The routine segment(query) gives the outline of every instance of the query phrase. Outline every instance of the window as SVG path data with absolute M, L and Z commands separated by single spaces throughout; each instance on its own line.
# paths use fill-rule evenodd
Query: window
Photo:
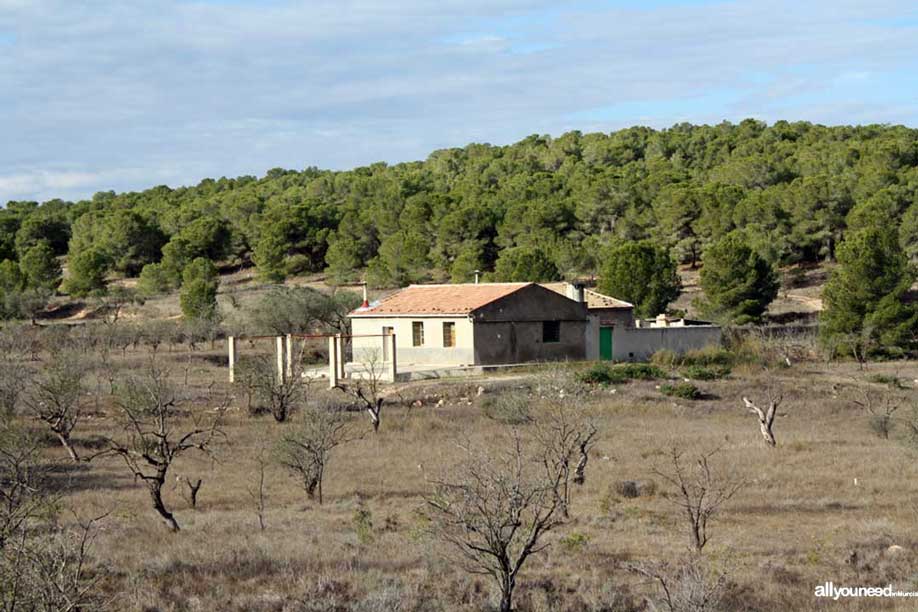
M 542 339 L 543 343 L 555 343 L 560 342 L 560 321 L 545 321 L 542 325 Z
M 418 347 L 423 346 L 424 342 L 424 329 L 423 322 L 417 321 L 412 323 L 412 334 L 413 346 Z
M 455 322 L 443 322 L 443 347 L 454 347 L 456 342 L 455 337 Z

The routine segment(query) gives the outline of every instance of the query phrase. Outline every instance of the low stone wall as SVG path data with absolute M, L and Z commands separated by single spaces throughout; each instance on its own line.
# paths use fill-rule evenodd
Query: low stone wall
M 711 325 L 697 326 L 648 328 L 640 328 L 616 326 L 613 331 L 613 359 L 623 361 L 646 360 L 655 352 L 662 349 L 668 349 L 680 354 L 689 350 L 698 349 L 711 345 L 720 345 L 722 335 L 720 327 Z

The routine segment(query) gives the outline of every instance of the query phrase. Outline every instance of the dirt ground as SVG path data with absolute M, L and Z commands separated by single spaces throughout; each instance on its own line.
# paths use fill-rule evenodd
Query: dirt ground
M 714 460 L 719 472 L 747 483 L 711 526 L 704 562 L 729 571 L 729 595 L 721 610 L 912 610 L 908 599 L 821 600 L 814 597 L 815 585 L 886 586 L 918 591 L 916 453 L 907 436 L 907 420 L 916 404 L 918 362 L 872 364 L 865 373 L 851 363 L 804 362 L 766 372 L 755 366 L 738 366 L 727 379 L 695 383 L 705 393 L 701 400 L 674 399 L 660 394 L 660 381 L 642 381 L 592 390 L 574 406 L 599 424 L 600 437 L 591 454 L 585 485 L 574 490 L 570 522 L 548 536 L 551 546 L 524 566 L 516 604 L 520 610 L 647 610 L 646 601 L 660 596 L 655 585 L 625 569 L 626 564 L 679 559 L 688 550 L 689 538 L 681 511 L 664 498 L 671 489 L 653 470 L 667 468 L 667 454 L 674 445 L 688 454 L 719 449 Z M 353 414 L 364 437 L 334 449 L 326 475 L 324 505 L 308 500 L 297 479 L 272 462 L 266 469 L 266 529 L 260 530 L 253 496 L 260 452 L 269 454 L 289 423 L 248 415 L 242 395 L 227 385 L 222 342 L 211 350 L 159 352 L 156 360 L 187 393 L 193 413 L 208 415 L 208 392 L 236 393 L 216 459 L 190 453 L 177 460 L 165 498 L 183 529 L 169 534 L 153 513 L 147 492 L 115 457 L 80 465 L 70 463 L 61 449 L 49 444 L 47 454 L 59 460 L 56 478 L 64 506 L 83 517 L 106 513 L 92 551 L 96 562 L 109 573 L 103 584 L 116 610 L 482 610 L 494 602 L 490 578 L 465 573 L 445 546 L 428 535 L 419 513 L 433 478 L 449 470 L 461 454 L 456 443 L 469 437 L 493 448 L 504 443 L 509 426 L 485 416 L 481 402 L 500 393 L 524 393 L 535 403 L 545 391 L 546 372 L 537 369 L 512 376 L 405 384 L 389 390 L 379 433 L 373 434 L 366 414 Z M 881 438 L 869 427 L 869 415 L 854 402 L 853 385 L 885 394 L 886 384 L 865 382 L 881 373 L 901 380 L 910 403 L 901 407 L 890 439 Z M 113 407 L 101 379 L 86 400 L 93 414 L 78 425 L 75 436 L 88 445 L 100 436 L 118 434 Z M 763 445 L 755 417 L 742 406 L 743 395 L 761 403 L 769 386 L 784 393 L 775 426 L 777 449 Z M 118 358 L 120 373 L 141 372 L 152 357 L 141 349 Z M 204 480 L 195 510 L 183 496 L 179 476 Z M 623 496 L 621 481 L 640 481 L 645 491 L 640 497 Z M 371 529 L 355 520 L 357 508 L 369 512 Z M 569 375 L 559 375 L 562 387 L 575 384 Z

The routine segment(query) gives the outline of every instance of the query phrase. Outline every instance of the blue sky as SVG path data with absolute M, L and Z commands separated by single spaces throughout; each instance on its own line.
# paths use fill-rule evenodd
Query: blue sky
M 380 0 L 0 0 L 0 200 L 90 197 L 95 191 L 140 189 L 159 184 L 193 184 L 205 177 L 261 175 L 271 167 L 344 169 L 374 162 L 422 159 L 435 149 L 474 142 L 511 143 L 535 132 L 557 135 L 569 130 L 606 131 L 637 124 L 665 127 L 681 121 L 709 123 L 746 118 L 804 120 L 822 123 L 888 123 L 918 126 L 918 4 L 901 0 L 852 1 L 844 0 L 709 2 L 704 1 Z

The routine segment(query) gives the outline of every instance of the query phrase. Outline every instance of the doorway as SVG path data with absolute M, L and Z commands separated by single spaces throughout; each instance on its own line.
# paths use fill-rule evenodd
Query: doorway
M 600 327 L 599 342 L 599 353 L 601 361 L 611 361 L 613 357 L 613 327 Z

